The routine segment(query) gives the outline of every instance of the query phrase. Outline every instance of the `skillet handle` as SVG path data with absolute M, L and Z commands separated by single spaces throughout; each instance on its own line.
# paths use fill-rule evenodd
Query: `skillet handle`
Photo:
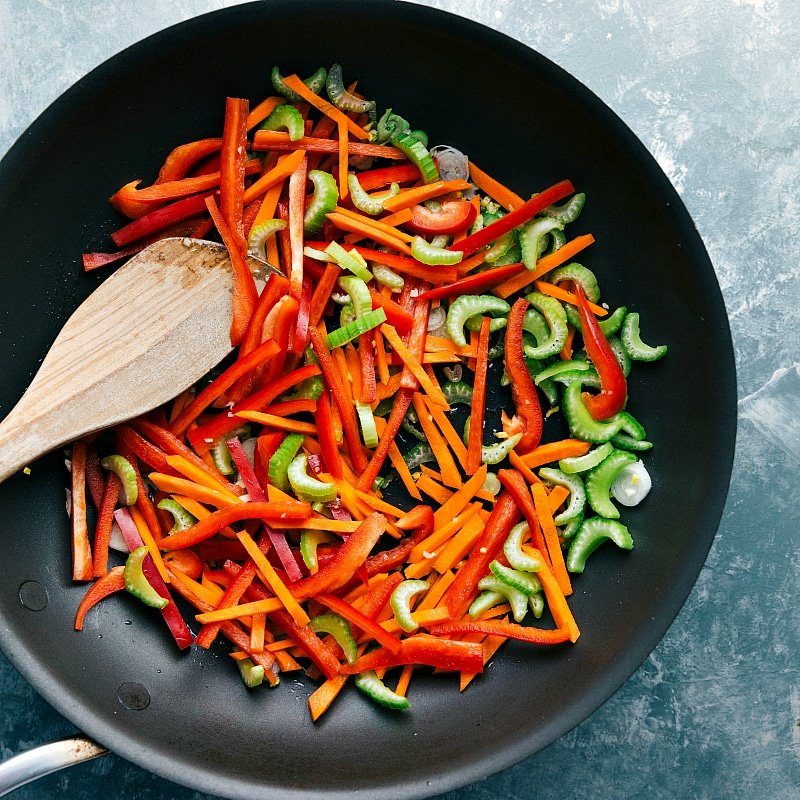
M 17 755 L 0 764 L 0 798 L 25 784 L 58 770 L 107 754 L 108 750 L 87 737 L 77 735 L 43 745 Z

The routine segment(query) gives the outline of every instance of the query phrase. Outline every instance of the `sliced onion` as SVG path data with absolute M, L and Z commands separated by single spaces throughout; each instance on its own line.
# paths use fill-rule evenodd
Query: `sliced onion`
M 431 310 L 428 321 L 427 331 L 431 333 L 444 327 L 446 319 L 446 311 L 440 306 Z
M 650 476 L 642 461 L 640 460 L 626 466 L 620 473 L 612 484 L 611 491 L 615 499 L 624 506 L 630 507 L 635 506 L 642 502 L 650 491 L 652 484 Z
M 441 179 L 446 180 L 454 180 L 458 179 L 465 180 L 469 180 L 469 165 L 467 156 L 463 153 L 455 148 L 448 145 L 438 145 L 429 150 L 437 165 Z

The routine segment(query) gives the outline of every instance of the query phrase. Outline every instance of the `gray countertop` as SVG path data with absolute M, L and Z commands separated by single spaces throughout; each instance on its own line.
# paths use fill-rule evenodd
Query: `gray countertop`
M 515 767 L 446 796 L 447 800 L 538 797 L 542 800 L 573 798 L 800 798 L 800 488 L 800 329 L 793 317 L 800 306 L 799 232 L 800 228 L 800 19 L 795 0 L 442 0 L 427 4 L 469 17 L 523 41 L 573 74 L 618 113 L 640 138 L 675 185 L 703 236 L 723 292 L 733 333 L 739 385 L 739 428 L 731 490 L 717 537 L 695 587 L 673 626 L 643 665 L 603 707 L 559 741 Z M 131 0 L 0 0 L 0 156 L 57 95 L 95 66 L 137 40 L 174 23 L 234 3 L 217 0 Z M 21 800 L 67 795 L 75 800 L 114 796 L 128 800 L 203 800 L 206 796 L 171 784 L 111 755 L 24 787 L 14 795 Z M 75 730 L 39 697 L 0 655 L 0 759 Z

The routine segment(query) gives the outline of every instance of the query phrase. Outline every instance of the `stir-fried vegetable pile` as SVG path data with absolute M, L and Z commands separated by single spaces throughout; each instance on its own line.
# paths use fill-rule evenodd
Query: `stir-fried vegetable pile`
M 234 265 L 231 328 L 234 355 L 211 376 L 157 411 L 73 444 L 71 451 L 73 579 L 92 582 L 78 610 L 75 626 L 80 631 L 89 608 L 123 588 L 161 613 L 179 647 L 209 647 L 226 638 L 247 687 L 278 684 L 281 673 L 302 670 L 321 682 L 308 699 L 315 720 L 331 705 L 350 675 L 363 692 L 387 707 L 406 709 L 411 674 L 422 667 L 457 673 L 463 690 L 507 638 L 559 647 L 580 637 L 567 599 L 592 550 L 608 540 L 627 550 L 634 544 L 617 506 L 641 502 L 651 485 L 640 456 L 651 447 L 641 423 L 626 410 L 631 362 L 657 360 L 667 351 L 641 342 L 638 314 L 620 306 L 609 313 L 593 271 L 572 260 L 593 242 L 591 234 L 570 234 L 585 202 L 569 181 L 525 188 L 530 198 L 520 197 L 447 144 L 429 148 L 427 136 L 389 108 L 379 116 L 375 104 L 344 84 L 338 64 L 305 80 L 272 71 L 274 94 L 250 110 L 247 99 L 227 98 L 221 136 L 185 143 L 170 152 L 152 186 L 127 183 L 110 200 L 130 221 L 110 235 L 118 250 L 84 255 L 87 271 L 120 260 L 162 237 L 220 235 Z M 251 271 L 248 252 L 280 268 L 260 288 Z

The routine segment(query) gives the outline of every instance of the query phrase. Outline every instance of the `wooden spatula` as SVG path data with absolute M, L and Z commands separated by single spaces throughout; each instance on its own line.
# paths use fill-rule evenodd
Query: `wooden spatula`
M 0 481 L 44 454 L 87 433 L 94 432 L 156 408 L 193 384 L 232 351 L 230 341 L 232 270 L 226 249 L 212 242 L 175 238 L 153 243 L 113 274 L 79 306 L 60 332 L 27 391 L 0 425 Z M 271 266 L 251 259 L 251 265 L 260 270 L 257 280 L 259 290 Z

